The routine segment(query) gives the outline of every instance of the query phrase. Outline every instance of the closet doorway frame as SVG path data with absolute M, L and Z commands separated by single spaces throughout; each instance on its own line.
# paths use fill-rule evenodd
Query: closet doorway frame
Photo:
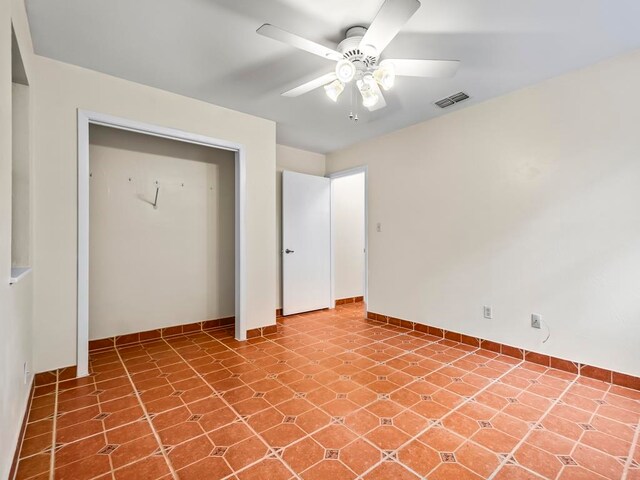
M 246 340 L 246 273 L 245 269 L 246 221 L 245 213 L 246 197 L 246 164 L 245 149 L 243 145 L 168 127 L 164 127 L 86 110 L 77 109 L 78 186 L 77 253 L 78 257 L 77 270 L 77 376 L 81 377 L 89 375 L 89 227 L 90 223 L 89 196 L 89 125 L 98 125 L 188 143 L 226 150 L 235 152 L 235 336 L 237 340 Z

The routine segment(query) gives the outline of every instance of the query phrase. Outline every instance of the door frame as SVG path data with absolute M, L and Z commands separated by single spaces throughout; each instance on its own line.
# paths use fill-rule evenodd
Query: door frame
M 245 211 L 246 205 L 246 164 L 245 149 L 243 145 L 185 131 L 136 121 L 101 113 L 77 109 L 78 196 L 77 241 L 77 377 L 88 376 L 89 312 L 89 228 L 90 223 L 89 196 L 89 177 L 90 173 L 89 152 L 89 125 L 98 125 L 199 145 L 235 152 L 235 336 L 237 340 L 246 340 L 246 273 L 245 269 L 246 221 Z
M 364 299 L 365 305 L 368 304 L 368 287 L 369 242 L 368 195 L 368 165 L 360 166 L 327 174 L 325 176 L 333 181 L 331 183 L 331 270 L 331 306 L 335 309 L 335 216 L 334 212 L 335 206 L 334 202 L 335 196 L 333 192 L 334 185 L 333 180 L 357 174 L 364 173 L 364 214 L 365 218 L 364 225 L 365 230 L 364 235 L 365 250 L 364 279 Z

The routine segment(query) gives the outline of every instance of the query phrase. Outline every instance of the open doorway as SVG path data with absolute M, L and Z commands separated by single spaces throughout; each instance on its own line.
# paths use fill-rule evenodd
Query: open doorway
M 224 189 L 218 182 L 217 191 L 219 195 L 226 188 L 225 196 L 228 200 L 228 188 L 233 185 L 233 203 L 230 207 L 233 211 L 233 246 L 232 250 L 233 274 L 233 290 L 226 284 L 218 293 L 233 297 L 232 308 L 235 325 L 235 337 L 239 340 L 246 340 L 245 249 L 245 239 L 246 231 L 244 209 L 246 194 L 244 149 L 241 145 L 179 130 L 152 125 L 93 112 L 78 110 L 78 292 L 77 373 L 79 377 L 87 375 L 90 327 L 90 234 L 92 230 L 90 202 L 91 197 L 90 138 L 90 128 L 100 126 L 142 136 L 145 140 L 137 145 L 152 144 L 155 139 L 205 148 L 225 151 L 227 161 L 232 164 L 233 180 L 227 179 Z M 155 279 L 149 276 L 149 271 L 145 272 L 148 282 L 118 282 L 112 279 L 111 286 L 121 297 L 123 292 L 117 292 L 118 288 L 129 288 L 124 293 L 131 301 L 142 291 L 146 292 L 143 296 L 159 299 L 162 294 L 173 296 L 176 306 L 187 305 L 194 300 L 184 293 L 193 294 L 196 289 L 186 289 L 181 292 L 179 301 L 176 300 L 177 284 L 193 281 L 184 274 L 175 273 L 176 269 L 187 268 L 191 274 L 197 268 L 209 286 L 212 282 L 209 261 L 222 262 L 221 256 L 231 256 L 229 247 L 225 253 L 217 253 L 181 266 L 177 260 L 184 256 L 193 245 L 185 245 L 177 249 L 160 236 L 174 235 L 177 240 L 181 233 L 174 222 L 168 221 L 166 215 L 153 215 L 153 210 L 162 208 L 162 200 L 167 211 L 162 212 L 176 219 L 180 212 L 171 212 L 172 207 L 182 211 L 182 215 L 188 215 L 189 207 L 193 208 L 197 202 L 184 201 L 190 196 L 200 196 L 200 205 L 209 205 L 211 181 L 213 172 L 205 172 L 209 167 L 200 164 L 201 173 L 192 172 L 190 184 L 194 187 L 204 186 L 204 189 L 193 188 L 191 193 L 187 193 L 188 183 L 169 169 L 155 176 L 150 172 L 134 174 L 121 167 L 110 174 L 119 187 L 103 191 L 102 207 L 106 216 L 129 215 L 128 227 L 120 225 L 120 252 L 130 246 L 132 251 L 146 249 L 160 251 L 164 248 L 164 256 L 158 254 L 157 263 L 161 270 L 163 260 L 173 259 L 173 287 L 164 285 L 171 292 L 155 290 Z M 132 325 L 135 319 L 128 322 L 111 322 L 109 328 L 117 335 L 110 337 L 115 342 L 119 336 L 125 338 L 131 334 L 140 338 L 140 332 L 147 332 L 152 336 L 174 327 L 182 333 L 185 327 L 190 331 L 196 327 L 209 328 L 211 320 L 229 322 L 231 317 L 212 319 L 206 316 L 193 322 L 181 320 L 179 316 L 170 321 L 163 317 L 158 325 L 142 324 L 138 327 Z M 141 228 L 135 222 L 142 220 L 144 215 L 150 219 L 147 226 L 154 234 L 145 236 L 136 243 L 127 244 L 129 230 Z M 115 212 L 109 202 L 109 197 L 113 203 L 115 197 L 128 190 L 130 205 Z M 199 227 L 209 239 L 196 239 L 205 253 L 210 246 L 205 243 L 214 235 L 204 221 Z M 200 309 L 206 313 L 219 298 L 214 303 L 209 297 L 204 303 L 212 302 L 205 306 L 200 298 Z M 223 234 L 224 240 L 216 236 L 216 240 L 228 246 L 230 235 Z M 94 330 L 92 337 L 102 337 L 106 330 Z M 132 269 L 119 275 L 136 275 Z M 147 303 L 146 307 L 157 310 L 158 306 Z M 200 185 L 196 179 L 203 177 L 207 179 Z M 137 311 L 138 319 L 142 318 L 144 311 Z M 176 159 L 169 156 L 163 160 L 169 162 Z M 134 302 L 128 305 L 140 309 Z M 136 209 L 137 213 L 129 212 L 129 208 Z M 136 177 L 141 183 L 135 187 Z M 110 219 L 118 223 L 123 219 Z M 229 310 L 228 299 L 225 308 Z M 146 185 L 147 181 L 151 181 L 152 185 Z M 228 264 L 228 257 L 223 263 Z M 194 229 L 197 222 L 193 220 Z M 146 152 L 152 156 L 154 152 Z M 112 307 L 106 305 L 107 310 Z
M 334 173 L 329 176 L 331 183 L 332 279 L 332 296 L 334 305 L 339 305 L 362 302 L 367 300 L 367 261 L 368 257 L 367 246 L 367 170 L 365 166 L 354 169 Z
M 233 327 L 235 314 L 234 223 L 235 185 L 234 152 L 92 124 L 89 129 L 90 186 L 89 313 L 89 340 L 95 345 L 114 343 L 120 345 L 197 330 Z

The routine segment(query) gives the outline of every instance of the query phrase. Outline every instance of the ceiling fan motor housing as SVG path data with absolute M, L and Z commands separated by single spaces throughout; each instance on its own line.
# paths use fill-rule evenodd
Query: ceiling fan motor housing
M 366 55 L 360 48 L 360 43 L 366 32 L 367 28 L 359 26 L 355 26 L 348 29 L 346 33 L 346 38 L 337 46 L 337 51 L 341 53 L 345 59 L 351 61 L 360 73 L 364 72 L 370 68 L 374 67 L 377 63 L 378 58 L 376 56 Z

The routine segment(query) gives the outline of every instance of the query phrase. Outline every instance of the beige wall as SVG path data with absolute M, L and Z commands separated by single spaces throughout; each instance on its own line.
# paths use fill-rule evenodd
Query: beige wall
M 334 297 L 337 299 L 364 296 L 365 255 L 364 251 L 365 243 L 365 176 L 363 173 L 332 179 L 332 220 L 334 248 Z
M 325 156 L 320 154 L 282 145 L 277 145 L 276 154 L 276 233 L 277 231 L 276 254 L 277 265 L 276 274 L 276 288 L 277 308 L 282 308 L 282 211 L 282 171 L 290 171 L 309 174 L 313 175 L 324 176 L 325 172 Z
M 25 34 L 27 28 L 19 2 L 0 2 L 0 329 L 1 333 L 0 338 L 0 478 L 8 478 L 9 471 L 27 401 L 32 376 L 24 382 L 23 365 L 26 361 L 31 368 L 32 354 L 31 327 L 33 276 L 29 275 L 16 284 L 10 286 L 8 281 L 11 267 L 11 251 L 12 139 L 11 27 L 11 16 L 16 17 L 16 30 L 21 50 L 31 51 L 29 36 Z M 25 58 L 25 68 L 30 79 L 32 76 L 30 60 Z
M 90 292 L 89 335 L 93 339 L 231 316 L 235 315 L 235 218 L 235 154 L 231 151 L 210 148 L 101 126 L 90 126 Z M 157 209 L 153 207 L 156 188 L 157 181 L 159 190 Z
M 638 130 L 640 123 L 640 51 L 634 52 L 409 128 L 327 155 L 327 169 L 331 172 L 366 163 L 369 167 L 369 310 L 439 327 L 640 376 L 640 298 L 638 287 L 640 283 L 640 136 Z M 548 343 L 542 343 L 548 331 L 529 328 L 531 312 L 540 313 L 552 331 Z M 483 319 L 483 305 L 493 306 L 493 320 Z M 375 232 L 376 223 L 381 222 L 382 232 Z
M 246 219 L 247 329 L 273 324 L 275 304 L 275 205 L 275 124 L 269 121 L 92 71 L 40 57 L 34 57 L 34 78 L 33 82 L 35 134 L 34 150 L 36 231 L 34 249 L 37 266 L 35 271 L 34 336 L 35 368 L 39 371 L 75 364 L 76 322 L 77 201 L 76 186 L 77 178 L 76 113 L 78 108 L 105 113 L 124 118 L 183 130 L 244 145 L 246 152 L 246 186 L 247 190 Z

